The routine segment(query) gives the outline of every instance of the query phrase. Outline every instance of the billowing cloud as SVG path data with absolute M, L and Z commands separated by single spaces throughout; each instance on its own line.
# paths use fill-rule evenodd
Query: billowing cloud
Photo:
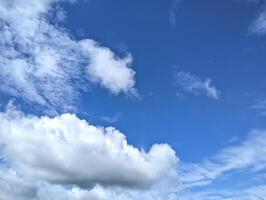
M 41 117 L 26 115 L 9 105 L 7 112 L 0 113 L 0 140 L 3 147 L 3 160 L 20 178 L 16 180 L 25 180 L 31 182 L 45 182 L 53 185 L 56 184 L 64 186 L 73 185 L 79 188 L 92 188 L 98 185 L 105 187 L 116 187 L 132 189 L 148 189 L 160 182 L 164 180 L 176 178 L 176 167 L 178 160 L 173 149 L 168 144 L 154 144 L 148 152 L 134 147 L 128 144 L 124 135 L 119 131 L 112 127 L 103 128 L 92 125 L 72 114 L 65 114 L 52 118 L 45 116 Z
M 0 168 L 0 173 L 1 177 L 0 182 L 0 195 L 1 199 L 16 200 L 81 200 L 108 200 L 112 199 L 121 200 L 155 200 L 177 200 L 175 193 L 170 191 L 170 193 L 165 192 L 167 189 L 168 185 L 164 185 L 164 193 L 158 188 L 151 190 L 147 191 L 141 190 L 128 190 L 124 188 L 104 187 L 98 185 L 90 189 L 82 189 L 75 186 L 69 187 L 65 187 L 61 185 L 55 185 L 44 182 L 37 182 L 27 181 L 17 174 L 14 170 L 10 169 L 4 169 Z
M 129 55 L 123 59 L 114 54 L 109 48 L 101 46 L 95 41 L 88 39 L 77 41 L 62 27 L 58 25 L 58 17 L 63 10 L 58 8 L 58 4 L 64 0 L 35 0 L 31 1 L 25 0 L 4 0 L 0 2 L 0 91 L 22 98 L 28 102 L 34 103 L 59 110 L 67 110 L 71 109 L 78 98 L 81 90 L 86 90 L 89 81 L 99 83 L 102 87 L 106 88 L 116 95 L 121 92 L 133 94 L 135 82 L 134 78 L 135 72 L 130 67 L 133 58 Z M 70 0 L 65 0 L 71 2 Z
M 27 181 L 20 176 L 12 169 L 0 168 L 0 173 L 1 177 L 0 182 L 0 195 L 1 199 L 16 200 L 16 199 L 23 200 L 86 200 L 106 200 L 106 196 L 104 191 L 102 187 L 97 186 L 89 190 L 83 190 L 77 187 L 74 187 L 70 189 L 67 189 L 59 185 L 52 185 L 48 183 L 40 182 L 38 183 L 33 181 Z
M 216 99 L 218 99 L 220 94 L 219 90 L 217 90 L 215 86 L 212 85 L 211 80 L 210 78 L 202 78 L 195 76 L 188 72 L 180 71 L 175 74 L 175 79 L 178 85 L 186 92 L 191 93 L 196 95 L 199 94 L 203 94 L 209 97 Z

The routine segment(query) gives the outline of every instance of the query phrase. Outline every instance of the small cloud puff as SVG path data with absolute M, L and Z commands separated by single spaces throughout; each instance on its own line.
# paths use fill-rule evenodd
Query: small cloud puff
M 175 75 L 175 80 L 178 85 L 179 86 L 186 92 L 191 93 L 196 95 L 203 94 L 209 97 L 216 99 L 218 99 L 220 94 L 220 91 L 216 89 L 216 88 L 213 84 L 212 86 L 212 82 L 210 78 L 201 78 L 194 75 L 188 72 L 182 71 L 178 71 Z

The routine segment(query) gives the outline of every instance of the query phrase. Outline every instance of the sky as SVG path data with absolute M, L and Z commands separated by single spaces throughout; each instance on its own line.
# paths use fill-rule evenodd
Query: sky
M 266 0 L 144 0 L 0 0 L 0 200 L 144 200 L 266 200 L 266 67 Z

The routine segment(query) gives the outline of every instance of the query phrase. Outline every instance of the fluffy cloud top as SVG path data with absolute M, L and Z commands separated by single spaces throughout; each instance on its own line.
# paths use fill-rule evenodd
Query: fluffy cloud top
M 128 93 L 135 91 L 134 87 L 135 83 L 134 77 L 135 73 L 130 67 L 132 60 L 131 56 L 120 58 L 113 53 L 109 48 L 100 46 L 97 42 L 87 39 L 79 41 L 74 40 L 63 27 L 57 26 L 58 20 L 51 21 L 51 19 L 59 19 L 55 16 L 60 16 L 61 10 L 55 5 L 65 0 L 34 0 L 30 1 L 26 0 L 1 0 L 0 6 L 0 91 L 8 93 L 12 95 L 47 107 L 56 108 L 59 110 L 69 110 L 77 100 L 81 90 L 86 90 L 89 80 L 98 84 L 116 94 L 121 92 Z
M 154 144 L 147 153 L 128 144 L 124 135 L 114 128 L 110 127 L 106 128 L 93 126 L 71 114 L 66 114 L 53 118 L 45 117 L 27 116 L 17 111 L 9 111 L 6 113 L 0 113 L 0 140 L 4 146 L 4 155 L 15 171 L 28 179 L 37 180 L 44 180 L 51 183 L 76 185 L 83 188 L 89 187 L 98 184 L 112 186 L 143 188 L 149 187 L 164 177 L 176 176 L 175 168 L 177 163 L 177 159 L 174 151 L 166 144 Z
M 87 52 L 90 59 L 88 67 L 88 73 L 92 81 L 98 83 L 102 86 L 110 89 L 113 93 L 117 94 L 121 91 L 126 92 L 130 92 L 133 94 L 137 93 L 134 88 L 135 82 L 134 78 L 135 73 L 132 69 L 128 67 L 132 62 L 132 57 L 133 56 L 129 55 L 123 59 L 118 58 L 109 48 L 99 46 L 95 41 L 91 40 L 84 40 L 80 42 L 82 47 L 85 52 Z

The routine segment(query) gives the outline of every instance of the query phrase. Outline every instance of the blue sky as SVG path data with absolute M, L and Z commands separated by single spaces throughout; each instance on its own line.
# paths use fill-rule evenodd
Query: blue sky
M 31 199 L 44 200 L 48 197 L 55 200 L 68 199 L 107 200 L 111 198 L 133 200 L 143 199 L 186 200 L 251 200 L 264 199 L 266 188 L 266 129 L 265 125 L 266 107 L 265 51 L 266 45 L 266 13 L 264 0 L 207 0 L 203 1 L 189 0 L 149 0 L 145 1 L 129 0 L 117 0 L 113 1 L 101 0 L 47 0 L 28 2 L 24 0 L 4 0 L 0 4 L 0 101 L 1 105 L 0 124 L 0 173 L 4 178 L 0 182 L 0 195 L 8 199 Z M 10 185 L 18 187 L 20 192 L 10 195 Z M 52 158 L 43 154 L 46 148 L 50 149 L 48 154 L 55 154 Z M 116 129 L 105 128 L 110 126 Z
M 88 108 L 86 113 L 92 113 L 92 117 L 106 115 L 111 116 L 121 112 L 121 117 L 115 125 L 128 132 L 127 136 L 135 143 L 152 143 L 156 141 L 163 141 L 168 143 L 174 140 L 174 146 L 190 160 L 199 159 L 198 157 L 214 152 L 221 145 L 221 141 L 227 141 L 233 136 L 243 136 L 251 129 L 255 127 L 264 127 L 264 119 L 249 107 L 256 103 L 257 99 L 263 98 L 265 88 L 264 73 L 265 59 L 263 58 L 265 41 L 263 36 L 252 35 L 248 32 L 248 28 L 255 18 L 261 8 L 257 5 L 234 1 L 219 2 L 215 1 L 208 1 L 203 3 L 196 1 L 186 1 L 179 4 L 175 12 L 176 18 L 176 26 L 169 25 L 169 9 L 172 9 L 171 2 L 163 1 L 143 2 L 121 1 L 112 2 L 100 1 L 91 1 L 68 7 L 70 14 L 64 24 L 72 30 L 77 30 L 96 39 L 102 43 L 111 47 L 118 53 L 123 55 L 124 48 L 133 54 L 134 60 L 133 68 L 136 72 L 136 85 L 141 97 L 141 100 L 129 99 L 124 96 L 112 96 L 104 91 L 93 91 L 85 96 L 84 109 Z M 215 85 L 222 93 L 217 101 L 202 95 L 195 96 L 188 94 L 178 97 L 178 93 L 184 92 L 176 85 L 175 74 L 180 70 L 185 71 L 200 77 L 210 77 Z M 199 151 L 192 153 L 189 147 L 196 143 Z M 207 140 L 211 140 L 211 146 L 206 147 Z M 87 20 L 77 20 L 85 17 Z M 122 12 L 113 12 L 117 9 Z

